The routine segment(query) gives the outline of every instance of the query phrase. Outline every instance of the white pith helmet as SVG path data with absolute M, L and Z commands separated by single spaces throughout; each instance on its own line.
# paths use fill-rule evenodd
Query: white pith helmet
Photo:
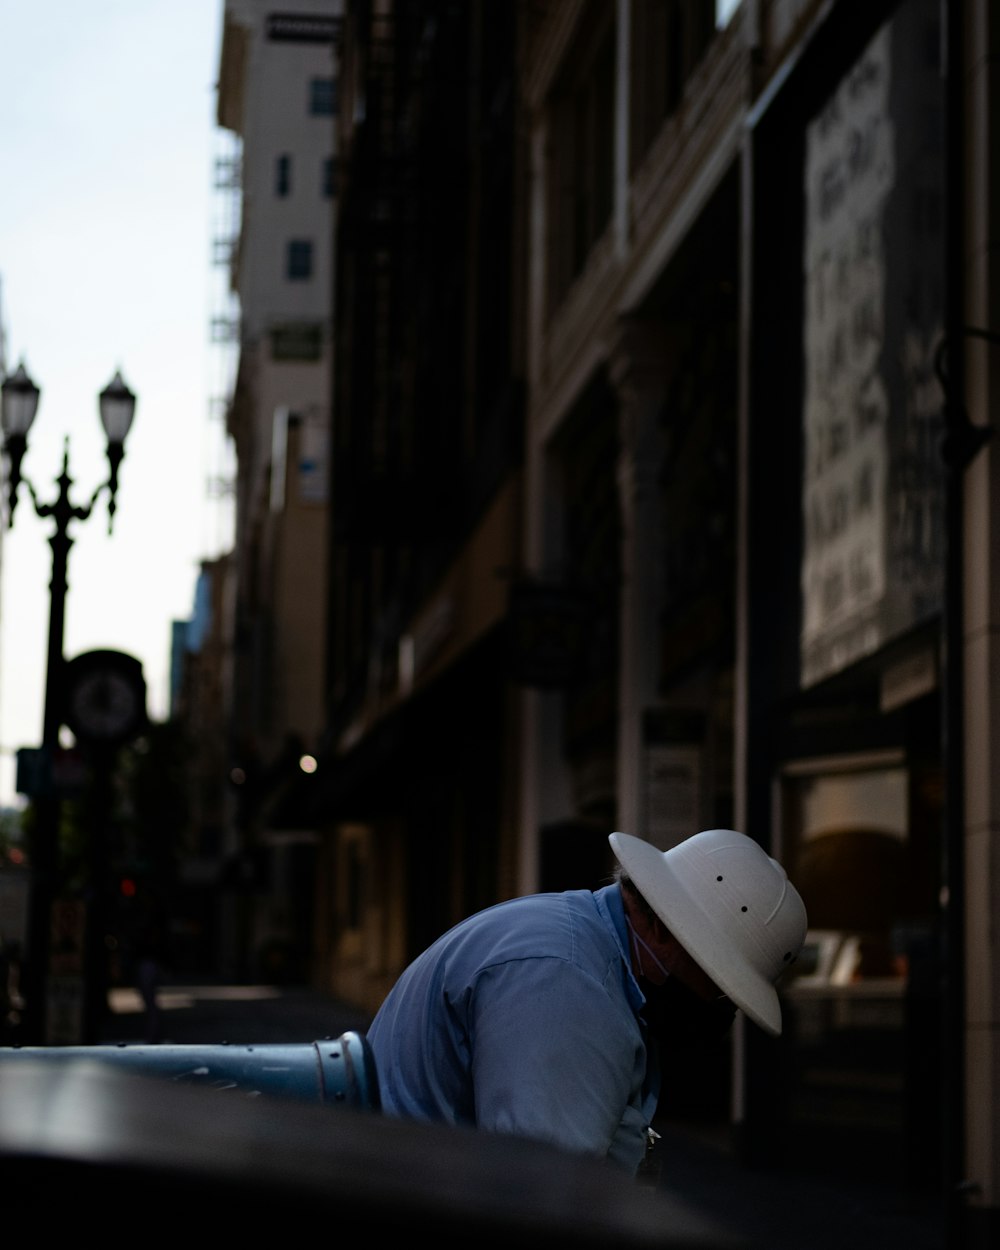
M 782 866 L 749 837 L 733 830 L 715 829 L 698 833 L 665 852 L 634 836 L 618 832 L 608 835 L 612 850 L 633 884 L 665 926 L 726 996 L 770 1035 L 779 1036 L 782 1026 L 780 1006 L 774 983 L 798 955 L 805 938 L 807 923 L 805 906 Z

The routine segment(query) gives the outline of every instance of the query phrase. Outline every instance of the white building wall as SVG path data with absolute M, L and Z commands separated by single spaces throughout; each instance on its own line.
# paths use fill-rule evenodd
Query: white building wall
M 242 140 L 240 234 L 233 271 L 240 317 L 239 405 L 237 411 L 237 549 L 241 605 L 252 613 L 262 649 L 257 669 L 242 679 L 254 681 L 254 729 L 263 754 L 274 754 L 289 732 L 314 742 L 324 719 L 322 667 L 326 621 L 326 483 L 332 384 L 333 210 L 336 185 L 326 186 L 327 166 L 335 159 L 337 71 L 334 39 L 277 38 L 273 20 L 316 17 L 329 26 L 341 16 L 341 0 L 225 0 L 226 27 L 220 78 L 220 120 Z M 312 246 L 308 276 L 292 277 L 289 271 L 289 244 L 305 242 Z M 312 83 L 333 83 L 333 112 L 312 111 Z M 303 337 L 316 347 L 314 356 L 288 355 L 289 339 Z M 280 465 L 282 490 L 274 491 L 276 453 L 281 461 L 290 448 L 296 461 Z M 288 413 L 300 420 L 291 439 L 285 429 Z M 280 185 L 279 162 L 285 162 L 285 186 Z M 321 463 L 301 464 L 305 454 Z
M 328 319 L 331 301 L 332 199 L 322 196 L 322 161 L 333 157 L 335 130 L 332 116 L 309 114 L 309 80 L 335 77 L 332 45 L 269 41 L 265 25 L 268 14 L 285 11 L 330 15 L 332 5 L 326 0 L 276 5 L 273 0 L 230 0 L 229 9 L 252 25 L 254 32 L 247 69 L 243 138 L 244 235 L 238 284 L 245 336 L 257 340 L 275 321 L 291 318 Z M 314 243 L 313 276 L 307 281 L 288 282 L 285 271 L 285 243 L 298 237 Z M 283 155 L 290 157 L 291 178 L 289 195 L 276 195 L 276 160 Z

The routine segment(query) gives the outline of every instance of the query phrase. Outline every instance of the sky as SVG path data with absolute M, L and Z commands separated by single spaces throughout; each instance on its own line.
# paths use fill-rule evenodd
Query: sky
M 200 563 L 231 546 L 231 503 L 210 485 L 232 475 L 232 454 L 219 413 L 233 359 L 210 341 L 210 322 L 225 297 L 224 275 L 212 266 L 211 241 L 220 215 L 212 168 L 224 137 L 215 124 L 215 94 L 224 0 L 47 0 L 40 4 L 0 0 L 0 313 L 8 374 L 22 361 L 42 394 L 22 468 L 43 503 L 55 502 L 67 436 L 72 502 L 85 507 L 108 471 L 97 396 L 118 369 L 138 399 L 122 465 L 113 534 L 108 533 L 107 491 L 101 494 L 88 520 L 71 522 L 64 647 L 66 658 L 104 646 L 141 659 L 153 720 L 168 716 L 171 622 L 191 617 Z M 53 522 L 35 517 L 30 494 L 22 484 L 12 527 L 7 525 L 5 462 L 0 543 L 0 805 L 24 805 L 15 792 L 16 749 L 39 745 L 42 734 Z

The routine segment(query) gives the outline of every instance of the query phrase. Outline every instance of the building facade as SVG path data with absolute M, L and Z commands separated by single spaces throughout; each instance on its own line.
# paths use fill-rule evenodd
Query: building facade
M 317 950 L 324 952 L 332 988 L 374 1006 L 404 958 L 451 921 L 512 889 L 515 849 L 514 706 L 505 659 L 509 586 L 519 564 L 523 409 L 523 334 L 517 305 L 523 238 L 514 64 L 516 6 L 373 4 L 347 5 L 341 47 L 340 182 L 336 226 L 336 363 L 331 484 L 327 748 L 314 781 L 303 786 L 307 817 L 323 828 Z
M 306 966 L 311 942 L 309 913 L 300 904 L 311 869 L 313 831 L 285 827 L 274 806 L 287 783 L 318 749 L 325 718 L 322 672 L 327 623 L 325 586 L 328 557 L 328 450 L 332 377 L 332 255 L 337 89 L 333 51 L 340 6 L 315 0 L 292 4 L 258 0 L 226 0 L 217 95 L 217 124 L 232 136 L 227 185 L 235 202 L 232 233 L 214 240 L 216 259 L 228 266 L 236 306 L 238 359 L 230 393 L 223 397 L 236 462 L 232 674 L 227 705 L 227 767 L 219 781 L 226 802 L 226 880 L 233 908 L 243 919 L 229 944 L 236 965 L 291 976 Z
M 885 1184 L 932 1193 L 953 1244 L 986 1244 L 997 1222 L 998 971 L 995 926 L 997 811 L 989 764 L 995 739 L 994 451 L 985 434 L 996 344 L 992 306 L 989 153 L 994 28 L 988 4 L 890 0 L 863 6 L 790 0 L 732 5 L 660 0 L 497 5 L 372 2 L 347 5 L 339 65 L 341 88 L 326 734 L 317 773 L 299 788 L 299 819 L 320 831 L 317 947 L 321 982 L 372 1008 L 420 946 L 470 910 L 516 892 L 601 884 L 610 868 L 605 836 L 618 827 L 667 847 L 699 827 L 744 827 L 787 863 L 811 911 L 808 947 L 784 990 L 787 1029 L 778 1043 L 738 1026 L 730 1051 L 702 1059 L 712 1098 L 678 1093 L 663 1114 L 716 1127 L 750 1160 L 884 1177 Z

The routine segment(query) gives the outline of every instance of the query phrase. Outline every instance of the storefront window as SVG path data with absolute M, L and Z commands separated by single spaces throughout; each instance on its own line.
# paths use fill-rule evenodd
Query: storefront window
M 915 1027 L 934 1020 L 934 917 L 927 905 L 928 843 L 914 832 L 927 823 L 923 793 L 901 751 L 883 751 L 870 756 L 797 762 L 787 767 L 780 781 L 783 860 L 805 903 L 810 922 L 805 947 L 782 988 L 791 1054 L 787 1125 L 799 1148 L 830 1156 L 835 1166 L 857 1170 L 873 1154 L 886 1158 L 888 1170 L 911 1171 L 907 1141 L 919 1113 L 926 1117 L 934 1102 L 933 1035 L 919 1027 L 924 1052 L 914 1051 Z
M 794 842 L 795 882 L 806 901 L 811 933 L 800 961 L 795 986 L 797 992 L 842 990 L 866 981 L 886 981 L 883 990 L 894 998 L 906 969 L 905 950 L 896 932 L 906 875 L 907 803 L 907 772 L 902 766 L 841 773 L 819 773 L 786 779 L 787 830 Z

